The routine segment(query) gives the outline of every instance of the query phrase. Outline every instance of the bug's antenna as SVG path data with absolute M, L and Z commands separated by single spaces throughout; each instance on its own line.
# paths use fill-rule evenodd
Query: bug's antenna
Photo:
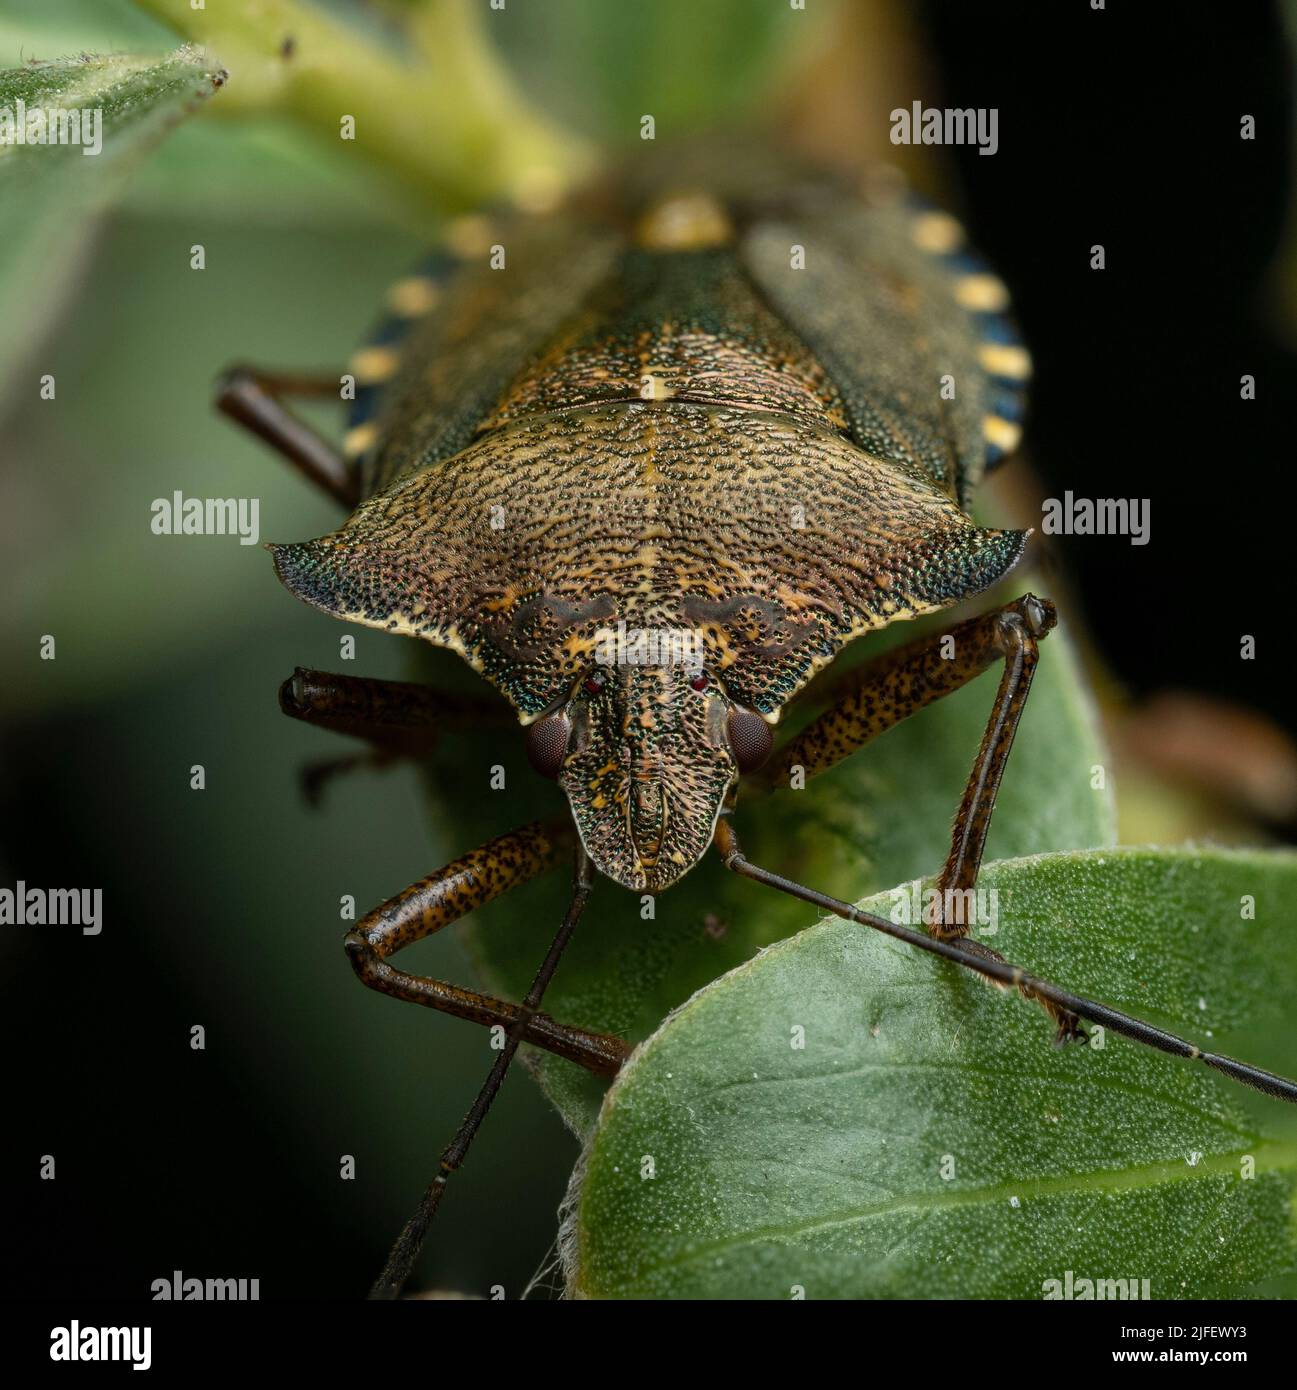
M 411 1273 L 438 1207 L 448 1179 L 461 1164 L 502 1083 L 512 1061 L 584 909 L 591 888 L 592 864 L 582 845 L 578 842 L 571 900 L 562 923 L 530 987 L 502 1048 L 473 1104 L 440 1159 L 437 1172 L 391 1248 L 385 1266 L 369 1292 L 370 1299 L 398 1299 Z
M 774 888 L 857 924 L 868 926 L 922 950 L 939 955 L 1006 986 L 1010 986 L 1139 1043 L 1173 1055 L 1200 1061 L 1234 1080 L 1281 1100 L 1297 1103 L 1297 1082 L 1228 1057 L 1206 1052 L 1190 1042 L 1101 1003 L 1073 995 L 1007 961 L 979 955 L 960 942 L 942 940 L 859 909 L 751 863 L 742 853 L 735 831 L 726 816 L 718 820 L 715 843 L 727 867 L 742 876 Z

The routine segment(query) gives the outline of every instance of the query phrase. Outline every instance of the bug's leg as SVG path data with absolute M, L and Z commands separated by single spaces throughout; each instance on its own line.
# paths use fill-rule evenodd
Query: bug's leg
M 597 1074 L 614 1075 L 630 1050 L 619 1038 L 561 1024 L 525 1005 L 520 1007 L 451 984 L 396 969 L 388 961 L 397 951 L 436 932 L 494 898 L 558 864 L 568 841 L 563 828 L 535 822 L 497 838 L 462 856 L 368 913 L 346 936 L 344 945 L 354 970 L 363 983 L 380 992 L 488 1026 L 523 1027 L 521 1040 L 562 1056 Z
M 303 772 L 303 788 L 312 804 L 318 804 L 325 784 L 343 772 L 361 767 L 382 768 L 402 759 L 421 759 L 429 756 L 441 735 L 459 728 L 515 724 L 515 719 L 504 700 L 440 691 L 421 683 L 390 681 L 298 668 L 280 687 L 280 705 L 284 713 L 309 725 L 363 739 L 370 745 L 369 751 L 310 764 Z
M 939 699 L 959 689 L 1010 652 L 1022 652 L 1022 671 L 1014 676 L 1014 688 L 1023 687 L 1010 726 L 1015 727 L 1035 665 L 1037 643 L 1057 622 L 1053 605 L 1028 594 L 1002 607 L 901 647 L 853 671 L 831 691 L 832 706 L 783 746 L 755 779 L 764 790 L 788 786 L 791 769 L 801 766 L 807 779 L 823 773 L 895 725 Z M 1006 667 L 1017 667 L 1016 657 L 1006 661 Z M 998 716 L 993 712 L 988 735 Z M 1003 703 L 997 694 L 996 711 Z
M 395 1241 L 383 1270 L 371 1290 L 370 1298 L 397 1299 L 411 1272 L 451 1174 L 459 1168 L 500 1087 L 521 1042 L 529 1041 L 541 999 L 585 906 L 591 887 L 592 865 L 583 847 L 577 844 L 571 903 L 508 1033 L 507 1038 L 471 1108 L 439 1160 L 438 1170 L 416 1209 Z
M 718 820 L 713 842 L 726 867 L 740 875 L 775 889 L 856 924 L 863 925 L 958 964 L 1006 988 L 1015 987 L 1028 998 L 1035 999 L 1061 1015 L 1084 1018 L 1111 1031 L 1168 1054 L 1199 1061 L 1225 1075 L 1277 1099 L 1297 1103 L 1297 1082 L 1231 1058 L 1206 1052 L 1186 1040 L 1099 1002 L 1069 993 L 993 953 L 983 953 L 976 941 L 935 937 L 858 908 L 755 865 L 745 857 L 726 810 Z
M 1053 605 L 1028 594 L 997 609 L 906 646 L 853 673 L 836 703 L 783 748 L 763 782 L 777 786 L 793 766 L 802 765 L 808 778 L 831 767 L 881 733 L 937 699 L 953 692 L 1000 660 L 1004 668 L 983 737 L 954 820 L 951 847 L 936 883 L 938 918 L 932 928 L 933 935 L 947 940 L 966 936 L 969 926 L 959 908 L 976 882 L 997 793 L 1031 685 L 1038 658 L 1038 643 L 1057 622 Z M 1039 1001 L 1057 1025 L 1059 1042 L 1081 1036 L 1076 1017 L 1041 997 Z M 969 951 L 994 962 L 1003 958 L 981 943 L 969 942 Z
M 340 398 L 341 373 L 330 376 L 266 372 L 241 364 L 228 369 L 217 382 L 216 408 L 279 451 L 307 477 L 350 511 L 359 501 L 359 484 L 354 470 L 341 452 L 285 406 L 281 398 L 287 396 Z

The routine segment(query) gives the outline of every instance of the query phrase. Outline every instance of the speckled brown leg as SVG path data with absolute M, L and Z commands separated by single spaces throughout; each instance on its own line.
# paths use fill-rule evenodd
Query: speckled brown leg
M 521 1042 L 530 1039 L 530 1029 L 537 1019 L 540 1001 L 583 911 L 591 888 L 592 864 L 582 845 L 576 845 L 572 895 L 567 912 L 511 1024 L 504 1043 L 483 1086 L 449 1145 L 442 1152 L 437 1172 L 393 1246 L 383 1270 L 370 1291 L 371 1299 L 397 1299 L 410 1275 L 450 1176 L 459 1168 L 500 1087 Z M 543 833 L 539 827 L 527 827 L 520 835 Z M 521 851 L 524 857 L 541 851 L 534 846 Z
M 345 938 L 345 949 L 358 976 L 367 986 L 389 995 L 483 1024 L 513 1029 L 523 1017 L 523 1008 L 444 982 L 394 969 L 387 960 L 401 949 L 436 932 L 504 892 L 552 868 L 571 850 L 571 836 L 562 827 L 536 822 L 486 843 L 412 886 L 367 914 Z M 597 1074 L 614 1075 L 631 1049 L 620 1039 L 557 1023 L 545 1014 L 533 1013 L 526 1019 L 522 1040 L 569 1059 Z
M 756 781 L 762 788 L 772 790 L 788 786 L 793 768 L 801 766 L 807 780 L 831 768 L 882 733 L 937 700 L 961 688 L 1001 658 L 1014 665 L 1013 651 L 1024 650 L 1024 665 L 1034 669 L 1036 641 L 1054 627 L 1056 615 L 1053 605 L 1028 594 L 998 609 L 892 651 L 853 672 L 832 692 L 833 705 L 778 751 Z M 1030 669 L 1024 683 L 1030 685 Z
M 280 708 L 289 716 L 316 727 L 366 740 L 371 746 L 368 752 L 348 755 L 310 764 L 303 772 L 303 788 L 311 804 L 319 803 L 325 786 L 341 773 L 365 767 L 379 770 L 403 759 L 424 759 L 431 754 L 439 738 L 448 731 L 470 727 L 517 725 L 504 699 L 438 691 L 420 683 L 389 681 L 299 668 L 280 687 Z
M 351 511 L 359 500 L 359 481 L 343 455 L 284 405 L 281 396 L 340 398 L 341 372 L 330 375 L 312 374 L 270 373 L 246 366 L 228 368 L 217 384 L 216 407 L 277 450 L 298 468 L 301 473 Z
M 984 641 L 1004 659 L 1004 668 L 991 712 L 953 824 L 951 848 L 936 885 L 939 920 L 930 930 L 937 939 L 952 940 L 966 937 L 970 929 L 966 914 L 956 914 L 958 920 L 949 920 L 945 907 L 967 900 L 964 896 L 976 883 L 999 786 L 1031 686 L 1038 657 L 1038 641 L 1053 627 L 1057 616 L 1053 607 L 1029 595 L 982 619 L 986 626 Z M 1040 1004 L 1057 1026 L 1056 1040 L 1060 1043 L 1085 1036 L 1076 1015 L 1019 980 L 1019 992 Z M 974 954 L 1002 964 L 1004 957 L 983 943 L 968 940 L 965 947 Z

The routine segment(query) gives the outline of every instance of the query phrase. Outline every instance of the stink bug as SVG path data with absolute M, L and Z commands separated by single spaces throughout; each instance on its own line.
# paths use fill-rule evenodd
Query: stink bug
M 399 1294 L 440 1200 L 523 1041 L 606 1076 L 630 1053 L 625 1041 L 540 1013 L 541 998 L 584 908 L 595 871 L 640 894 L 664 893 L 713 848 L 734 873 L 950 960 L 1041 1004 L 1062 1042 L 1083 1037 L 1082 1019 L 1211 1068 L 1281 1099 L 1297 1101 L 1295 1083 L 1217 1054 L 1027 973 L 941 917 L 927 934 L 869 914 L 746 859 L 730 820 L 739 790 L 822 773 L 901 720 L 1001 662 L 999 688 L 958 809 L 935 900 L 946 903 L 975 885 L 999 784 L 1055 609 L 1031 594 L 853 670 L 829 710 L 788 741 L 774 739 L 780 713 L 849 642 L 893 621 L 940 610 L 989 588 L 1020 560 L 1026 534 L 978 527 L 967 512 L 978 478 L 1015 446 L 1030 359 L 1009 325 L 1005 287 L 967 249 L 958 223 L 882 182 L 863 193 L 771 162 L 693 168 L 677 159 L 668 177 L 644 172 L 593 189 L 550 217 L 515 217 L 487 234 L 470 224 L 456 245 L 392 292 L 392 317 L 352 364 L 358 388 L 344 450 L 336 449 L 286 411 L 281 396 L 335 393 L 338 382 L 234 370 L 222 382 L 219 406 L 275 446 L 352 513 L 341 529 L 316 541 L 272 547 L 277 575 L 294 594 L 333 616 L 449 647 L 509 700 L 535 771 L 560 785 L 569 814 L 501 834 L 370 912 L 345 939 L 354 970 L 373 989 L 503 1030 L 504 1047 L 374 1288 L 376 1297 Z M 568 858 L 575 864 L 570 906 L 525 998 L 517 1005 L 394 968 L 394 953 Z M 427 687 L 297 671 L 280 695 L 291 716 L 369 739 L 386 756 L 421 753 L 429 731 L 476 717 L 474 702 Z M 938 388 L 944 373 L 960 383 L 953 398 Z

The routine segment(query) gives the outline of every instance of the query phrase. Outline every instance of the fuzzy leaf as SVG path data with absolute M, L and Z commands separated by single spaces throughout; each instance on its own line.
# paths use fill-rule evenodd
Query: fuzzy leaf
M 20 379 L 35 390 L 36 370 L 19 368 L 43 327 L 52 322 L 78 280 L 75 270 L 90 244 L 97 216 L 121 191 L 124 173 L 169 129 L 224 79 L 198 49 L 186 46 L 169 55 L 144 57 L 117 55 L 38 63 L 0 73 L 0 121 L 7 121 L 0 141 L 0 243 L 6 250 L 0 265 L 0 322 L 23 325 L 23 332 L 7 334 L 0 352 L 0 378 L 16 391 Z M 18 138 L 47 128 L 46 112 L 76 113 L 77 141 L 33 142 Z
M 794 1297 L 864 1298 L 1042 1297 L 1076 1279 L 1147 1279 L 1152 1298 L 1240 1296 L 1278 1291 L 1297 1265 L 1291 1197 L 1297 1170 L 1297 1110 L 1228 1082 L 1207 1069 L 1108 1035 L 1103 1047 L 1050 1048 L 1051 1025 L 1037 1007 L 868 929 L 831 919 L 773 948 L 696 995 L 647 1042 L 610 1090 L 585 1157 L 568 1236 L 568 1275 L 575 1292 L 598 1297 Z M 1287 927 L 1297 881 L 1297 855 L 1256 852 L 1124 850 L 1050 855 L 988 866 L 981 883 L 999 894 L 995 948 L 1046 977 L 1186 1035 L 1203 1046 L 1292 1075 L 1297 1047 L 1283 1010 L 1297 983 L 1297 938 Z M 863 904 L 886 913 L 890 894 Z

